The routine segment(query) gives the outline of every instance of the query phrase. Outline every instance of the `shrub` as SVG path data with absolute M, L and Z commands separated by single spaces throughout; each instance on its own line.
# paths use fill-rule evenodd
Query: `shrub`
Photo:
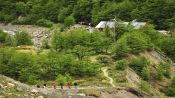
M 169 37 L 162 39 L 159 44 L 160 49 L 167 55 L 170 57 L 171 57 L 172 60 L 175 61 L 175 37 L 171 38 L 167 38 Z
M 144 68 L 148 68 L 149 65 L 150 65 L 150 62 L 145 57 L 140 57 L 133 60 L 132 62 L 130 63 L 130 67 L 133 68 L 137 72 L 137 74 L 139 74 L 140 76 L 145 76 L 146 75 L 146 77 L 142 77 L 142 78 L 146 78 L 147 76 L 146 74 L 147 74 L 147 69 Z M 145 75 L 144 75 L 145 74 Z
M 17 45 L 32 45 L 33 44 L 31 38 L 31 37 L 27 32 L 21 31 L 23 32 L 16 32 L 15 38 L 16 40 Z
M 172 96 L 175 96 L 175 76 L 171 81 L 171 82 L 167 88 L 166 87 L 165 93 L 166 95 L 174 97 Z
M 150 93 L 150 89 L 151 89 L 150 85 L 146 82 L 145 81 L 141 81 L 139 85 L 139 89 L 142 91 L 149 93 Z
M 52 22 L 49 20 L 43 19 L 41 19 L 37 21 L 36 24 L 36 25 L 46 27 L 52 27 L 53 26 L 53 22 Z
M 148 80 L 152 78 L 151 77 L 148 67 L 144 67 L 141 72 L 141 75 L 144 80 Z
M 68 16 L 66 19 L 65 17 L 64 24 L 66 27 L 69 27 L 75 24 L 75 20 L 73 16 Z
M 45 39 L 44 41 L 43 39 L 42 48 L 47 49 L 51 48 L 50 47 L 49 43 L 47 39 Z
M 101 63 L 105 64 L 106 65 L 110 63 L 111 61 L 110 57 L 106 55 L 101 55 L 97 57 L 98 62 Z
M 68 75 L 64 76 L 59 74 L 56 79 L 57 84 L 60 85 L 60 83 L 63 83 L 64 86 L 67 82 L 71 82 L 72 80 L 70 76 Z
M 171 72 L 170 66 L 172 66 L 170 64 L 165 62 L 161 62 L 158 66 L 157 69 L 157 73 L 156 71 L 155 77 L 156 79 L 161 80 L 164 76 L 168 78 L 170 78 L 170 73 L 171 75 L 170 71 Z
M 6 37 L 8 35 L 1 30 L 0 31 L 0 43 L 4 43 L 5 41 L 5 39 Z
M 125 60 L 120 60 L 116 62 L 116 69 L 121 70 L 127 69 L 126 68 L 128 65 L 129 64 L 127 60 L 123 59 Z

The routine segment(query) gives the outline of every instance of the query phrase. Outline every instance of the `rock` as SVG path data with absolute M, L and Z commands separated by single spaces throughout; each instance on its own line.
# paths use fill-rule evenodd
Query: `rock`
M 45 98 L 43 96 L 39 96 L 36 98 Z
M 15 84 L 11 83 L 7 83 L 7 87 L 10 88 L 15 88 L 17 86 Z
M 20 92 L 22 92 L 27 91 L 27 90 L 21 87 L 17 87 L 16 90 Z
M 36 95 L 37 94 L 39 93 L 38 90 L 34 89 L 33 90 L 32 88 L 31 93 Z
M 0 85 L 0 89 L 4 89 L 4 87 L 1 83 Z

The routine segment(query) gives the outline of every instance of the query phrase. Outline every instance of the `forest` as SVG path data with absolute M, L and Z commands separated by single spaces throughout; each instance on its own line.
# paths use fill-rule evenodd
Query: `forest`
M 156 29 L 170 29 L 174 27 L 175 19 L 175 9 L 174 4 L 175 6 L 175 1 L 173 0 L 0 0 L 0 21 L 6 23 L 13 22 L 11 23 L 18 24 L 39 24 L 39 26 L 42 22 L 46 22 L 49 24 L 45 26 L 49 26 L 52 22 L 57 23 L 63 23 L 65 18 L 70 16 L 74 17 L 76 22 L 84 22 L 87 24 L 89 23 L 96 24 L 102 21 L 113 19 L 115 17 L 120 20 L 125 21 L 131 21 L 135 19 L 139 21 L 147 22 L 155 25 Z

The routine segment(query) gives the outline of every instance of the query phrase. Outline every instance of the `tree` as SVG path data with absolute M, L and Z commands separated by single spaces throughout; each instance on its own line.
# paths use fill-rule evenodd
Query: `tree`
M 87 56 L 90 52 L 89 53 L 89 48 L 82 46 L 78 45 L 74 47 L 73 52 L 75 55 L 78 55 L 76 56 L 80 59 L 78 60 L 82 60 L 84 56 Z
M 24 15 L 26 15 L 29 11 L 29 7 L 27 6 L 28 5 L 23 2 L 17 2 L 16 4 L 16 8 L 17 16 Z
M 64 25 L 67 27 L 69 27 L 75 24 L 75 20 L 73 16 L 68 16 L 64 21 Z
M 174 37 L 172 38 L 165 38 L 161 40 L 160 41 L 159 46 L 164 53 L 165 51 L 165 54 L 172 58 L 173 61 L 175 61 L 175 38 Z

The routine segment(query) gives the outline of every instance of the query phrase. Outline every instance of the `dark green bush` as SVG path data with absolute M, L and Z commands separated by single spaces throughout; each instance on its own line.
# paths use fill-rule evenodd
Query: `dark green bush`
M 53 22 L 52 22 L 49 20 L 43 19 L 41 19 L 37 21 L 36 24 L 36 25 L 46 27 L 52 27 L 53 26 Z
M 27 32 L 21 31 L 23 32 L 16 32 L 15 37 L 17 46 L 18 45 L 32 45 L 33 44 L 31 38 L 31 37 Z
M 103 63 L 103 64 L 107 65 L 112 61 L 110 57 L 106 55 L 101 55 L 97 57 L 97 61 L 98 59 L 99 63 Z
M 171 81 L 171 83 L 167 86 L 169 87 L 165 88 L 165 94 L 172 97 L 175 96 L 175 76 Z
M 149 67 L 150 63 L 145 57 L 140 57 L 135 59 L 130 63 L 130 67 L 134 69 L 138 75 L 139 74 L 141 77 L 142 75 L 142 78 L 147 80 L 149 76 L 148 65 Z
M 117 61 L 115 65 L 117 70 L 125 70 L 127 68 L 128 64 L 129 64 L 127 60 L 123 59 L 125 60 L 121 60 Z

